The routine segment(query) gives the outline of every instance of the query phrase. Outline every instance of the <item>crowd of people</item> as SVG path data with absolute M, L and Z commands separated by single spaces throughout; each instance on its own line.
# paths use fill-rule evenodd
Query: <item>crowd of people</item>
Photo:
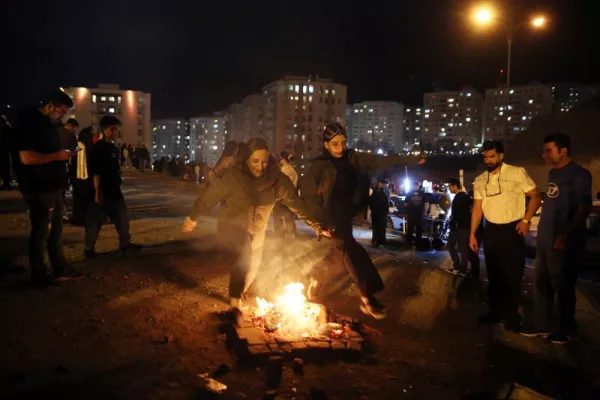
M 311 160 L 300 179 L 292 164 L 294 156 L 284 151 L 275 157 L 264 139 L 254 138 L 245 143 L 227 142 L 223 154 L 214 167 L 194 168 L 197 183 L 203 175 L 202 186 L 182 229 L 187 233 L 195 229 L 199 216 L 219 206 L 218 234 L 236 258 L 230 269 L 229 299 L 232 310 L 240 310 L 250 287 L 259 273 L 268 220 L 273 213 L 277 235 L 282 238 L 296 236 L 295 217 L 303 220 L 316 231 L 318 237 L 327 237 L 328 253 L 311 269 L 307 294 L 308 299 L 317 299 L 337 267 L 346 270 L 360 292 L 360 311 L 379 319 L 386 317 L 386 308 L 375 296 L 384 289 L 384 283 L 365 249 L 353 237 L 353 219 L 370 207 L 373 230 L 373 247 L 384 245 L 389 201 L 389 182 L 381 179 L 370 193 L 370 174 L 397 166 L 422 164 L 426 161 L 420 157 L 382 156 L 348 150 L 346 128 L 338 123 L 326 125 L 322 135 L 323 154 Z M 502 323 L 506 329 L 531 336 L 544 335 L 556 343 L 564 343 L 577 328 L 574 318 L 577 273 L 585 247 L 586 219 L 591 209 L 591 174 L 571 160 L 569 136 L 562 134 L 548 135 L 543 144 L 543 156 L 552 167 L 538 229 L 535 269 L 535 318 L 523 326 L 519 309 L 525 257 L 525 236 L 541 203 L 540 192 L 524 168 L 504 163 L 504 147 L 499 141 L 486 141 L 482 148 L 486 171 L 476 178 L 470 196 L 459 179 L 449 179 L 448 186 L 453 195 L 447 245 L 453 264 L 451 272 L 470 272 L 471 277 L 479 279 L 479 250 L 482 244 L 488 279 L 489 313 L 478 318 L 481 324 Z M 32 284 L 38 287 L 56 286 L 62 280 L 82 277 L 67 262 L 62 250 L 61 239 L 66 190 L 73 188 L 73 222 L 85 226 L 85 258 L 94 258 L 98 234 L 106 217 L 111 218 L 117 230 L 121 255 L 136 253 L 142 249 L 131 241 L 127 209 L 121 187 L 121 166 L 129 165 L 143 170 L 150 156 L 144 146 L 115 145 L 121 123 L 115 116 L 104 116 L 100 122 L 100 134 L 96 136 L 90 127 L 80 130 L 76 120 L 61 121 L 74 103 L 64 92 L 56 92 L 40 107 L 33 107 L 20 113 L 13 129 L 3 120 L 1 172 L 4 186 L 10 186 L 4 155 L 12 154 L 20 190 L 28 205 L 31 224 L 29 251 Z M 405 197 L 408 248 L 423 235 L 421 223 L 427 207 L 427 197 L 418 189 Z M 48 274 L 43 260 L 47 249 L 53 273 Z M 154 169 L 160 172 L 165 166 L 165 160 L 159 160 Z M 552 308 L 556 301 L 558 313 L 553 324 Z

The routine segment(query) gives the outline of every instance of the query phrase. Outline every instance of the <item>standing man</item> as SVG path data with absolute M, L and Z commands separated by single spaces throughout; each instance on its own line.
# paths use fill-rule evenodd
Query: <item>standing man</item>
M 70 267 L 63 253 L 61 239 L 63 228 L 64 199 L 64 185 L 68 175 L 64 164 L 75 154 L 69 150 L 61 149 L 57 127 L 60 121 L 73 105 L 72 100 L 63 91 L 55 91 L 41 108 L 32 107 L 23 111 L 17 120 L 17 148 L 20 165 L 18 169 L 20 190 L 28 205 L 31 224 L 31 232 L 29 240 L 29 260 L 31 267 L 31 282 L 34 287 L 44 288 L 50 286 L 58 286 L 61 279 L 80 277 L 80 275 Z M 48 275 L 44 261 L 44 254 L 46 246 L 53 271 L 53 275 Z
M 119 236 L 119 251 L 122 256 L 137 253 L 141 250 L 140 246 L 131 243 L 127 210 L 121 188 L 122 179 L 121 175 L 119 151 L 114 143 L 115 138 L 121 125 L 120 120 L 113 116 L 104 116 L 100 121 L 100 126 L 102 137 L 93 147 L 90 157 L 90 174 L 93 178 L 93 183 L 95 192 L 94 204 L 89 205 L 89 215 L 86 219 L 85 238 L 85 258 L 92 258 L 96 257 L 95 246 L 101 228 L 107 216 L 112 220 Z
M 421 184 L 416 191 L 406 196 L 405 205 L 407 209 L 407 229 L 405 241 L 408 250 L 413 248 L 413 234 L 416 230 L 416 237 L 414 241 L 418 247 L 421 243 L 423 227 L 423 220 L 429 207 L 423 187 Z
M 471 216 L 471 200 L 469 196 L 463 189 L 459 180 L 453 178 L 448 181 L 450 191 L 454 196 L 451 207 L 450 232 L 447 247 L 453 263 L 453 267 L 449 268 L 449 272 L 456 273 L 467 273 L 469 256 L 469 239 Z
M 501 142 L 490 140 L 483 144 L 483 156 L 487 171 L 477 177 L 474 184 L 474 204 L 472 214 L 469 244 L 474 253 L 479 251 L 476 234 L 483 216 L 486 220 L 484 240 L 484 252 L 489 283 L 488 292 L 490 312 L 478 318 L 481 325 L 504 321 L 505 330 L 520 331 L 522 317 L 518 311 L 521 294 L 521 284 L 525 261 L 525 237 L 529 231 L 531 219 L 541 204 L 541 200 L 537 187 L 524 168 L 503 163 L 504 148 Z M 526 210 L 526 196 L 531 197 Z
M 586 230 L 586 220 L 591 210 L 592 202 L 590 172 L 572 161 L 570 154 L 570 137 L 564 134 L 559 133 L 546 136 L 543 147 L 543 157 L 552 167 L 549 173 L 547 192 L 538 228 L 536 256 L 534 274 L 534 318 L 532 327 L 522 333 L 526 336 L 535 336 L 548 335 L 547 339 L 554 343 L 561 344 L 566 342 L 577 327 L 574 317 L 576 300 L 575 289 L 582 256 L 585 252 Z M 556 298 L 558 314 L 554 325 L 551 321 Z
M 372 234 L 372 247 L 377 248 L 380 246 L 385 246 L 386 242 L 386 237 L 387 219 L 389 212 L 390 199 L 386 189 L 390 182 L 386 180 L 380 180 L 377 187 L 373 191 L 369 200 L 369 207 L 371 210 Z

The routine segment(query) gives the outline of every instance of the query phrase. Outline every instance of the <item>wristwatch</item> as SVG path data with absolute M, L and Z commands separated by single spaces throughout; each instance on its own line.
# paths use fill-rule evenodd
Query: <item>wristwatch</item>
M 522 221 L 528 224 L 530 224 L 530 220 L 524 219 L 522 219 Z

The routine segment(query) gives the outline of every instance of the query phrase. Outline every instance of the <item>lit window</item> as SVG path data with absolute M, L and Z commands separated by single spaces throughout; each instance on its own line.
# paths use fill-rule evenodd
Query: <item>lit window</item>
M 468 94 L 465 96 L 470 97 L 473 95 L 471 93 L 466 93 Z
M 309 93 L 313 93 L 314 92 L 314 88 L 311 84 L 309 87 Z
M 113 107 L 109 108 L 108 107 L 108 112 L 114 114 L 115 112 L 115 108 L 111 108 Z
M 294 86 L 293 85 L 289 85 L 288 88 L 288 90 L 293 91 L 294 90 Z
M 300 92 L 300 89 L 299 85 L 295 85 L 295 92 L 298 93 Z
M 523 115 L 522 120 L 526 120 L 527 118 L 528 117 L 524 116 Z
M 448 101 L 450 103 L 452 103 L 456 100 L 453 98 L 449 98 Z
M 106 102 L 106 96 L 101 96 L 100 98 L 100 102 Z
M 332 89 L 332 94 L 335 95 L 335 89 Z
M 93 103 L 96 103 L 97 102 L 96 95 L 92 95 L 92 99 Z
M 411 112 L 411 109 L 408 109 L 405 111 L 410 112 Z
M 109 96 L 109 102 L 115 102 L 115 97 L 113 96 Z
M 307 86 L 305 85 L 303 85 L 302 89 L 302 93 L 305 94 L 307 93 Z
M 529 100 L 529 104 L 533 104 L 534 101 L 531 99 Z
M 122 97 L 120 96 L 118 96 L 117 99 L 118 104 L 121 104 L 122 100 Z
M 470 116 L 469 118 L 468 116 L 465 120 L 466 122 L 470 122 L 471 120 Z

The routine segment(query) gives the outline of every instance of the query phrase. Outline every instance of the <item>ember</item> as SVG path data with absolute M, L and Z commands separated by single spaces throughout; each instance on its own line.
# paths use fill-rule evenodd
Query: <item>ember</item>
M 305 286 L 300 283 L 292 283 L 285 286 L 283 294 L 276 297 L 275 303 L 271 303 L 261 298 L 257 297 L 257 307 L 254 311 L 254 315 L 253 322 L 268 332 L 276 332 L 281 335 L 288 335 L 305 337 L 319 335 L 319 326 L 326 322 L 326 316 L 322 306 L 314 303 L 307 302 L 303 292 Z

